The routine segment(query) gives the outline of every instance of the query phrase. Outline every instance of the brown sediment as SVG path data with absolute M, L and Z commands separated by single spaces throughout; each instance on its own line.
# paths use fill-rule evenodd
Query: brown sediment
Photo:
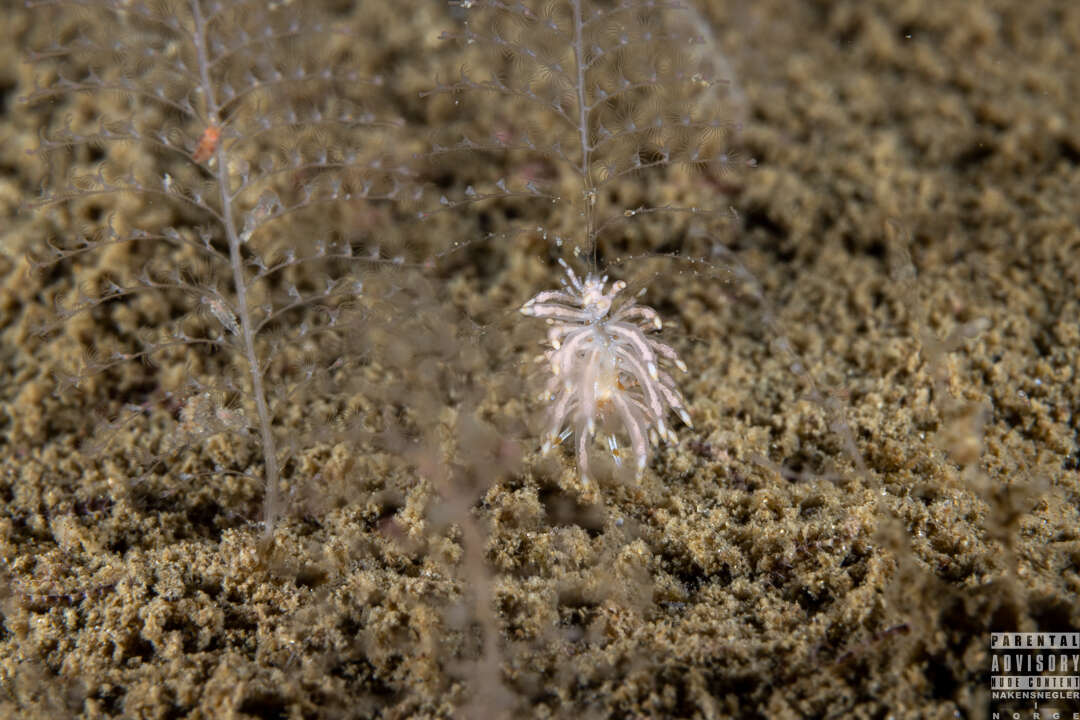
M 219 437 L 142 478 L 137 451 L 165 447 L 176 413 L 164 391 L 186 373 L 214 373 L 216 358 L 119 368 L 57 398 L 54 376 L 90 344 L 170 314 L 161 299 L 79 319 L 44 340 L 34 334 L 55 296 L 112 268 L 140 261 L 121 252 L 51 275 L 26 275 L 22 253 L 86 220 L 85 208 L 37 215 L 20 210 L 43 171 L 31 155 L 39 125 L 96 101 L 82 96 L 57 109 L 18 105 L 34 75 L 17 60 L 31 20 L 24 9 L 3 10 L 0 84 L 8 96 L 0 130 L 0 209 L 6 232 L 0 264 L 0 573 L 0 717 L 450 717 L 478 688 L 493 711 L 520 705 L 537 717 L 982 717 L 989 706 L 989 631 L 1080 629 L 1077 442 L 1080 250 L 1080 84 L 1074 56 L 1080 41 L 1080 7 L 1056 2 L 713 2 L 703 10 L 748 105 L 741 148 L 758 166 L 731 179 L 678 173 L 620 184 L 618 203 L 732 206 L 740 219 L 718 236 L 758 280 L 776 321 L 707 270 L 657 257 L 626 265 L 626 276 L 648 279 L 647 301 L 665 317 L 665 335 L 691 369 L 680 381 L 696 426 L 657 455 L 640 483 L 607 477 L 590 496 L 574 476 L 572 457 L 538 458 L 528 366 L 535 345 L 512 311 L 560 272 L 537 237 L 469 246 L 449 256 L 437 291 L 407 289 L 415 318 L 371 330 L 367 340 L 386 355 L 366 366 L 356 396 L 312 398 L 317 410 L 369 418 L 358 443 L 300 448 L 293 460 L 290 509 L 269 550 L 258 546 L 259 483 L 238 476 L 191 480 L 215 465 L 246 468 L 258 460 L 249 446 Z M 394 58 L 402 110 L 432 125 L 451 122 L 452 104 L 417 99 L 452 53 L 433 39 L 450 18 L 426 2 L 374 9 L 385 36 L 370 51 L 372 65 Z M 473 592 L 459 524 L 437 499 L 453 482 L 475 502 L 470 532 L 485 531 L 490 588 Z M 651 218 L 606 251 L 609 258 L 667 249 L 688 231 L 677 218 Z M 466 240 L 513 224 L 502 210 L 482 208 L 433 218 L 423 233 Z M 146 406 L 146 418 L 100 452 L 88 452 L 97 414 L 131 403 Z M 493 597 L 502 681 L 492 683 L 484 617 L 468 604 L 479 594 Z M 486 156 L 446 170 L 503 176 L 519 159 Z M 438 485 L 436 441 L 456 459 Z M 523 204 L 514 211 L 558 227 L 544 209 Z M 708 243 L 687 240 L 683 252 L 709 257 Z M 788 340 L 804 370 L 776 345 Z M 445 392 L 421 398 L 409 385 Z M 480 336 L 465 315 L 487 324 Z

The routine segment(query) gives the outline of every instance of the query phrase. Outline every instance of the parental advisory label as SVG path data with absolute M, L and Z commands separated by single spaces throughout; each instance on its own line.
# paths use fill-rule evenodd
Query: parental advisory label
M 1041 702 L 1045 704 L 1036 718 L 1065 718 L 1080 717 L 1071 711 L 1080 707 L 1080 633 L 1022 632 L 994 632 L 990 638 L 990 687 L 993 700 L 1010 706 L 1025 705 L 1038 707 Z M 994 711 L 991 718 L 1031 717 L 1013 712 L 999 713 Z
M 1021 650 L 1055 650 L 1062 649 L 1080 652 L 1080 633 L 1066 632 L 1062 633 L 1020 632 L 991 632 L 990 647 L 992 652 L 1000 650 L 1016 649 Z

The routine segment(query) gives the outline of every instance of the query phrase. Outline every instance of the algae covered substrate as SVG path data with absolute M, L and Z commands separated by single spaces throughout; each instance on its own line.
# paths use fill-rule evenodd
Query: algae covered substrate
M 56 300 L 146 256 L 115 248 L 39 273 L 25 260 L 49 239 L 91 232 L 113 214 L 175 224 L 171 211 L 130 196 L 59 210 L 27 207 L 50 177 L 35 149 L 41 133 L 92 116 L 115 96 L 77 94 L 48 103 L 22 103 L 43 67 L 25 58 L 51 31 L 20 5 L 0 9 L 0 208 L 3 237 L 0 279 L 0 716 L 14 718 L 427 718 L 516 716 L 582 718 L 1046 718 L 1080 713 L 1074 678 L 1080 625 L 1078 428 L 1080 343 L 1080 4 L 1060 1 L 710 1 L 694 7 L 732 79 L 726 107 L 740 127 L 735 150 L 754 164 L 730 176 L 686 171 L 628 178 L 606 203 L 725 207 L 731 220 L 705 242 L 673 215 L 650 218 L 605 251 L 616 273 L 639 283 L 690 371 L 679 380 L 695 425 L 656 452 L 640 481 L 612 471 L 589 489 L 575 477 L 572 452 L 540 456 L 532 367 L 540 328 L 527 327 L 516 308 L 561 275 L 550 247 L 537 237 L 475 240 L 531 221 L 557 227 L 550 206 L 477 204 L 401 230 L 431 243 L 420 280 L 371 277 L 372 302 L 347 397 L 309 391 L 307 404 L 277 421 L 295 436 L 284 515 L 269 544 L 260 535 L 259 457 L 242 437 L 214 435 L 145 467 L 190 420 L 165 391 L 189 377 L 213 377 L 222 358 L 174 356 L 116 367 L 71 389 L 57 379 L 92 346 L 124 341 L 176 311 L 167 296 L 83 314 L 44 336 Z M 438 2 L 372 2 L 337 15 L 363 38 L 352 59 L 392 81 L 382 87 L 413 153 L 451 124 L 477 136 L 536 124 L 521 108 L 462 116 L 451 99 L 419 96 L 458 61 L 438 34 L 459 16 Z M 475 154 L 429 171 L 425 179 L 448 189 L 522 172 L 559 184 L 557 171 L 518 153 Z M 150 147 L 127 145 L 76 152 L 71 167 L 92 168 L 105 154 L 138 168 L 165 161 Z M 303 417 L 338 417 L 346 408 L 365 422 L 352 441 L 300 432 Z M 352 219 L 390 237 L 402 215 L 375 210 Z M 1005 677 L 1024 677 L 1047 694 L 995 693 Z M 758 287 L 750 294 L 728 282 L 731 256 Z M 1054 633 L 1002 650 L 998 633 Z M 107 418 L 134 406 L 138 421 L 115 429 Z M 443 255 L 442 238 L 469 243 Z

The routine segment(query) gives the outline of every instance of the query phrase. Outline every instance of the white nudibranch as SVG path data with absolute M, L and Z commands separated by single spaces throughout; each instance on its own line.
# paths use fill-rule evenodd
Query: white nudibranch
M 675 434 L 663 421 L 671 410 L 689 427 L 693 426 L 682 395 L 664 365 L 669 364 L 686 373 L 687 368 L 673 348 L 645 334 L 662 328 L 661 320 L 654 309 L 631 301 L 616 306 L 616 297 L 627 285 L 619 280 L 607 287 L 608 277 L 589 274 L 580 279 L 566 263 L 560 260 L 567 273 L 561 290 L 542 291 L 523 305 L 521 313 L 548 321 L 547 348 L 541 358 L 550 373 L 543 397 L 550 405 L 541 450 L 545 454 L 572 434 L 576 436 L 577 465 L 583 480 L 589 476 L 588 454 L 599 424 L 608 429 L 607 447 L 617 466 L 622 465 L 623 452 L 614 433 L 620 430 L 628 437 L 638 476 L 642 473 L 649 458 L 649 447 L 661 441 L 678 442 Z

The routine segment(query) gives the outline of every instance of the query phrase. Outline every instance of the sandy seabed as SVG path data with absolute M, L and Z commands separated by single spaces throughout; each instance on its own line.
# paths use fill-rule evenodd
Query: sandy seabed
M 492 390 L 476 401 L 488 423 L 468 441 L 495 459 L 471 466 L 477 500 L 468 525 L 487 534 L 480 568 L 462 550 L 469 532 L 437 515 L 442 486 L 429 475 L 339 443 L 301 452 L 291 468 L 290 504 L 270 546 L 259 543 L 260 486 L 241 476 L 193 483 L 190 468 L 258 464 L 250 447 L 217 437 L 133 484 L 132 447 L 159 446 L 175 412 L 153 391 L 187 366 L 136 367 L 77 392 L 55 395 L 56 369 L 92 339 L 169 308 L 87 315 L 44 341 L 33 334 L 56 297 L 83 280 L 71 271 L 28 275 L 22 254 L 75 221 L 25 210 L 44 173 L 31 155 L 45 111 L 19 103 L 34 75 L 19 59 L 34 29 L 28 11 L 7 6 L 0 24 L 0 207 L 5 235 L 0 273 L 0 717 L 189 718 L 451 717 L 682 718 L 968 718 L 1034 716 L 1035 700 L 992 698 L 992 632 L 1080 632 L 1080 452 L 1077 439 L 1080 407 L 1080 4 L 1062 1 L 712 2 L 700 7 L 733 73 L 731 107 L 743 124 L 739 148 L 757 166 L 730 179 L 678 174 L 630 182 L 625 191 L 658 202 L 731 206 L 737 216 L 720 238 L 757 280 L 770 313 L 703 273 L 652 258 L 646 299 L 666 319 L 665 335 L 691 369 L 681 384 L 696 425 L 656 455 L 640 483 L 612 477 L 588 492 L 574 478 L 571 454 L 540 461 L 528 397 L 500 397 L 523 374 L 504 352 L 484 345 Z M 456 308 L 502 332 L 519 303 L 555 282 L 559 269 L 534 240 L 458 252 L 439 281 Z M 452 21 L 440 4 L 373 4 L 371 64 L 391 63 L 409 119 L 436 124 L 449 109 L 417 98 L 449 53 L 435 38 Z M 147 421 L 102 452 L 89 453 L 85 442 L 102 406 L 151 403 L 164 422 Z M 464 238 L 511 221 L 496 209 L 476 209 L 438 220 L 436 232 Z M 608 254 L 712 250 L 672 247 L 660 220 Z M 1080 700 L 1039 699 L 1039 717 L 1073 717 Z M 348 493 L 326 502 L 317 483 L 348 475 Z M 490 599 L 490 612 L 470 606 L 477 596 Z M 453 164 L 440 181 L 455 186 Z

